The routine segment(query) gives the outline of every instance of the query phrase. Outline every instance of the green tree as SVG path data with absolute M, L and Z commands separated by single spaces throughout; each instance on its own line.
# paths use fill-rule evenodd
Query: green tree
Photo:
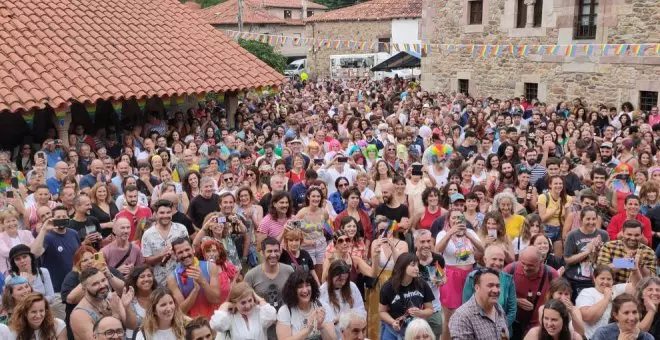
M 359 0 L 312 0 L 316 3 L 326 6 L 330 9 L 336 9 L 351 6 L 356 4 L 360 2 Z
M 273 46 L 258 41 L 250 40 L 239 39 L 238 41 L 239 45 L 251 53 L 271 67 L 277 71 L 283 74 L 285 69 L 287 65 L 287 58 L 275 50 Z
M 213 6 L 226 1 L 227 0 L 180 0 L 181 3 L 185 3 L 187 1 L 193 1 L 197 3 L 202 7 L 200 8 L 204 8 L 208 7 Z

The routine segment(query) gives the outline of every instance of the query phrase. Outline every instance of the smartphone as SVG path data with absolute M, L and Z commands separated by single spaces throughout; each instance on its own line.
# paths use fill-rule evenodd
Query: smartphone
M 217 223 L 226 223 L 227 221 L 226 216 L 218 216 L 217 221 Z
M 496 239 L 497 237 L 497 230 L 491 229 L 486 230 L 488 231 L 488 235 L 491 237 Z
M 635 267 L 635 262 L 634 258 L 614 258 L 612 262 L 613 266 L 618 269 L 634 269 Z
M 314 159 L 314 163 L 317 165 L 323 165 L 324 161 L 323 159 Z
M 14 194 L 13 191 L 7 191 L 6 194 L 6 198 L 14 198 Z
M 11 186 L 15 189 L 19 189 L 19 185 L 18 178 L 14 177 L 12 178 L 11 179 Z
M 54 226 L 61 229 L 67 227 L 69 222 L 68 219 L 54 219 L 53 222 Z
M 348 161 L 348 157 L 339 157 L 338 160 L 338 162 L 344 162 L 344 163 Z
M 44 159 L 45 159 L 45 155 L 44 154 L 40 152 L 41 153 L 37 153 L 37 158 Z
M 414 175 L 418 176 L 422 175 L 422 165 L 420 164 L 416 164 L 412 165 L 412 175 Z
M 86 235 L 89 235 L 95 232 L 96 232 L 96 226 L 94 225 L 86 225 L 85 228 Z
M 104 254 L 101 252 L 96 252 L 98 253 L 94 253 L 93 258 L 97 266 L 97 268 L 102 268 L 106 266 L 106 262 L 104 258 Z

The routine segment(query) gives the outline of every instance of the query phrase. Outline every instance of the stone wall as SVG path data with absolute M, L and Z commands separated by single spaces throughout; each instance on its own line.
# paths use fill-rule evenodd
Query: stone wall
M 622 102 L 630 101 L 637 107 L 639 103 L 639 91 L 660 91 L 660 57 L 647 55 L 643 57 L 630 56 L 597 56 L 587 57 L 579 52 L 575 57 L 530 55 L 526 57 L 513 57 L 504 53 L 501 57 L 474 57 L 467 52 L 444 55 L 433 50 L 422 62 L 422 86 L 433 91 L 457 91 L 459 79 L 469 79 L 469 92 L 475 96 L 511 97 L 524 94 L 524 83 L 538 83 L 540 100 L 550 103 L 582 97 L 590 104 L 602 103 L 619 106 Z M 515 15 L 518 10 L 516 0 L 484 0 L 483 25 L 467 25 L 468 0 L 450 0 L 443 2 L 432 0 L 423 0 L 422 38 L 432 43 L 451 44 L 510 44 L 651 43 L 660 42 L 660 0 L 600 0 L 597 11 L 597 27 L 595 40 L 573 40 L 573 26 L 577 10 L 576 0 L 544 0 L 541 27 L 515 28 Z
M 382 21 L 365 21 L 343 22 L 310 22 L 306 24 L 306 37 L 311 38 L 336 39 L 358 41 L 377 42 L 379 38 L 391 38 L 391 20 L 384 20 Z M 378 51 L 374 50 L 370 51 L 350 50 L 346 49 L 338 50 L 331 48 L 322 47 L 318 48 L 309 48 L 307 55 L 307 65 L 308 73 L 314 77 L 330 77 L 330 56 L 340 54 L 355 54 L 374 53 Z

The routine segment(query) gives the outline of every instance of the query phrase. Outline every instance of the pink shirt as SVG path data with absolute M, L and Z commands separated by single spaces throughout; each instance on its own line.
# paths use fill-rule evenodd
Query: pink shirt
M 276 220 L 273 219 L 271 214 L 267 214 L 262 220 L 257 230 L 259 232 L 275 238 L 283 232 L 286 223 L 288 219 L 284 219 Z
M 654 115 L 650 115 L 649 118 L 649 124 L 652 126 L 656 124 L 660 123 L 660 114 L 656 114 Z

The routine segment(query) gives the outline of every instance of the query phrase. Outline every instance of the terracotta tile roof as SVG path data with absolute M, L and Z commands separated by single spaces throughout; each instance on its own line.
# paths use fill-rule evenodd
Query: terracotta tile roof
M 421 18 L 422 12 L 422 0 L 371 0 L 354 5 L 323 13 L 316 14 L 305 20 L 308 22 L 333 21 L 379 20 L 386 20 L 408 18 Z
M 229 0 L 222 3 L 198 11 L 198 13 L 206 23 L 213 25 L 237 25 L 238 0 Z M 243 15 L 243 22 L 249 24 L 286 24 L 286 20 L 271 14 L 265 9 L 261 7 L 261 1 L 257 0 L 244 0 Z
M 290 8 L 302 8 L 301 0 L 263 0 L 264 7 Z M 307 9 L 327 9 L 326 6 L 310 1 L 304 0 L 306 4 Z
M 0 111 L 6 110 L 15 111 L 42 108 L 47 104 L 55 108 L 72 101 L 81 102 L 136 97 L 199 93 L 203 92 L 243 90 L 260 86 L 281 84 L 285 78 L 208 24 L 201 24 L 198 16 L 175 0 L 20 0 L 0 0 Z

